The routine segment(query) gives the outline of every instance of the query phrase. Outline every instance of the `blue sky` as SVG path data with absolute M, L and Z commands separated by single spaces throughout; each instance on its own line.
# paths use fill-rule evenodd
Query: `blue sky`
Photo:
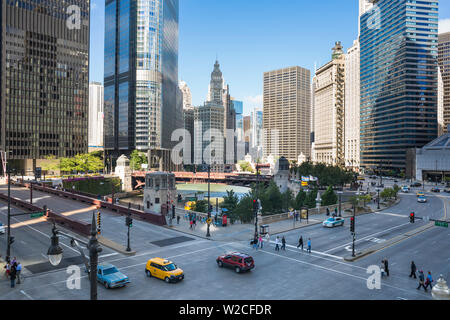
M 191 90 L 194 105 L 201 105 L 206 98 L 210 75 L 217 55 L 226 83 L 230 85 L 231 96 L 244 102 L 244 114 L 248 114 L 256 106 L 262 106 L 262 78 L 265 71 L 296 65 L 310 69 L 313 75 L 315 63 L 319 67 L 331 59 L 331 49 L 336 41 L 341 41 L 345 49 L 351 46 L 357 35 L 358 0 L 317 0 L 313 1 L 307 0 L 180 0 L 179 49 L 179 78 L 186 81 Z M 91 23 L 90 81 L 103 82 L 104 4 L 104 0 L 92 0 Z M 440 0 L 440 18 L 442 22 L 443 30 L 450 31 L 450 0 Z

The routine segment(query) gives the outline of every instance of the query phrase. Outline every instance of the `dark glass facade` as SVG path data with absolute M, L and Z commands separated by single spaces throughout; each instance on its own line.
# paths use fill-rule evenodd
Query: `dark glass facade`
M 114 157 L 130 153 L 135 149 L 146 151 L 150 149 L 171 148 L 171 135 L 173 130 L 183 127 L 182 103 L 178 86 L 178 15 L 179 5 L 178 0 L 107 0 L 105 8 L 105 91 L 104 95 L 105 103 L 105 117 L 104 126 L 106 151 Z
M 400 170 L 405 169 L 406 149 L 423 147 L 437 136 L 437 62 L 438 28 L 438 1 L 434 0 L 415 1 L 411 0 L 372 0 L 375 8 L 361 16 L 361 33 L 360 37 L 361 51 L 360 71 L 361 91 L 361 166 L 368 169 L 380 166 L 391 169 Z
M 25 173 L 30 174 L 36 165 L 36 159 L 43 159 L 51 155 L 58 157 L 71 157 L 88 151 L 89 41 L 89 0 L 69 0 L 65 1 L 55 0 L 42 1 L 36 0 L 2 0 L 1 5 L 1 30 L 0 34 L 1 48 L 0 64 L 1 68 L 0 92 L 1 96 L 1 129 L 0 133 L 1 149 L 12 152 L 12 165 L 19 169 L 25 169 Z M 80 10 L 81 19 L 80 28 L 68 28 L 67 23 L 73 16 L 73 12 L 67 13 L 70 5 L 76 5 Z

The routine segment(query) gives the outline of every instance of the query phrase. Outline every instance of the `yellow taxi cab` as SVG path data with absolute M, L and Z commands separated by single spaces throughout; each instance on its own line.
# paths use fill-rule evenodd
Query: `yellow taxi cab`
M 158 278 L 163 280 L 167 283 L 180 281 L 184 279 L 184 274 L 183 270 L 177 267 L 173 262 L 166 259 L 158 258 L 153 258 L 148 261 L 146 265 L 145 272 L 148 277 L 153 277 Z
M 424 196 L 425 195 L 423 191 L 419 191 L 416 193 L 417 197 Z

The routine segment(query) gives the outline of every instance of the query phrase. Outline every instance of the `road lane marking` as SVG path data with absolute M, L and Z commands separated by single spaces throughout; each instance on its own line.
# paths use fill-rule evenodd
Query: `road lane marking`
M 387 215 L 392 216 L 406 218 L 408 217 L 408 215 L 404 215 L 392 213 L 384 212 L 375 212 L 375 214 Z
M 317 251 L 311 250 L 311 253 L 313 253 L 330 257 L 340 260 L 341 260 L 344 258 L 342 257 L 325 253 Z M 286 244 L 286 247 L 294 248 L 298 248 L 295 246 Z M 272 240 L 269 242 L 275 244 L 275 241 Z M 281 246 L 280 247 L 281 249 Z
M 28 299 L 33 300 L 34 300 L 32 297 L 23 290 L 20 290 L 20 294 L 21 293 L 27 297 Z
M 407 225 L 411 224 L 409 222 L 404 224 L 403 224 L 390 228 L 384 230 L 364 237 L 356 240 L 355 243 L 360 242 L 369 238 L 373 238 L 376 235 L 390 231 L 394 229 L 396 229 L 406 225 Z M 334 248 L 324 251 L 324 253 L 328 253 L 328 252 L 336 250 L 349 245 L 352 245 L 353 242 L 349 242 L 349 243 L 344 244 Z
M 117 255 L 119 254 L 116 252 L 114 253 L 107 254 L 103 255 L 101 255 L 97 258 L 104 258 Z
M 281 255 L 266 251 L 261 250 L 261 252 L 272 255 L 278 257 L 280 257 L 298 262 L 302 264 L 304 264 L 331 272 L 332 272 L 344 275 L 358 279 L 362 280 L 366 283 L 367 282 L 367 278 L 362 277 L 344 272 L 329 268 L 311 263 L 307 262 L 294 258 Z M 420 292 L 413 291 L 401 288 L 383 283 L 383 286 L 386 286 L 395 289 L 407 292 L 410 294 L 425 296 L 425 295 Z M 429 296 L 430 295 L 426 295 L 428 298 Z

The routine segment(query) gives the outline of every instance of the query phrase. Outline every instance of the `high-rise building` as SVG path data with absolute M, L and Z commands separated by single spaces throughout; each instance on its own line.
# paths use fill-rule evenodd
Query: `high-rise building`
M 332 53 L 332 60 L 317 70 L 313 80 L 315 89 L 314 96 L 314 115 L 314 154 L 313 158 L 316 163 L 320 163 L 343 166 L 345 165 L 345 102 L 345 65 L 346 61 L 342 46 L 340 42 L 336 42 L 335 46 Z
M 237 141 L 241 142 L 244 141 L 244 132 L 245 134 L 244 127 L 243 104 L 243 102 L 241 101 L 236 100 L 232 98 L 231 101 L 234 110 L 236 115 L 235 114 L 236 120 L 236 131 Z
M 180 89 L 182 94 L 183 108 L 184 109 L 188 109 L 192 107 L 192 97 L 190 89 L 185 81 L 180 81 L 179 86 Z
M 359 0 L 359 17 L 360 17 L 365 13 L 371 9 L 372 9 L 373 5 L 373 1 L 369 0 Z M 360 33 L 361 28 L 360 25 L 360 19 L 358 19 L 358 36 Z
M 35 168 L 40 166 L 42 160 L 49 156 L 62 157 L 71 157 L 88 151 L 89 83 L 89 21 L 90 9 L 88 0 L 62 0 L 34 1 L 23 1 L 1 1 L 0 12 L 0 150 L 6 153 L 9 165 L 31 176 Z M 80 21 L 72 21 L 67 11 L 70 5 L 76 5 L 80 10 Z
M 445 121 L 444 120 L 444 84 L 442 75 L 441 68 L 442 67 L 438 66 L 438 104 L 437 111 L 438 133 L 438 137 L 439 137 L 448 131 L 444 128 Z
M 185 143 L 184 148 L 184 152 L 188 152 L 188 149 L 190 153 L 189 160 L 190 158 L 190 163 L 184 163 L 185 165 L 189 165 L 194 163 L 194 138 L 195 140 L 194 131 L 194 124 L 195 112 L 195 108 L 191 107 L 189 108 L 184 108 L 183 111 L 184 127 L 185 131 L 185 135 L 183 139 L 184 143 Z M 189 149 L 187 143 L 188 143 L 189 141 Z
M 89 133 L 88 137 L 89 145 L 89 152 L 103 150 L 103 121 L 104 115 L 103 110 L 104 106 L 103 85 L 97 82 L 93 82 L 89 84 Z
M 360 73 L 361 93 L 360 120 L 361 168 L 374 169 L 378 167 L 400 171 L 406 168 L 406 150 L 412 148 L 420 148 L 435 138 L 437 134 L 437 65 L 438 27 L 438 2 L 434 0 L 423 0 L 416 4 L 411 1 L 370 0 L 375 4 L 373 8 L 361 16 L 360 52 Z
M 263 144 L 264 158 L 270 155 L 277 156 L 283 156 L 289 160 L 296 161 L 301 153 L 309 157 L 310 155 L 310 129 L 311 107 L 311 87 L 310 70 L 296 66 L 263 73 L 263 120 L 264 138 Z
M 254 159 L 262 158 L 263 134 L 263 110 L 260 108 L 255 108 L 251 113 L 251 130 L 250 153 Z
M 360 80 L 360 61 L 359 57 L 360 53 L 359 46 L 359 41 L 355 40 L 352 47 L 348 49 L 347 53 L 345 56 L 345 108 L 344 112 L 345 116 L 345 129 L 344 131 L 345 143 L 344 147 L 345 151 L 345 166 L 354 170 L 358 170 L 360 162 Z
M 174 129 L 183 128 L 182 94 L 178 87 L 178 36 L 179 0 L 105 0 L 105 67 L 104 71 L 105 129 L 105 151 L 115 159 L 122 154 L 128 155 L 135 149 L 149 153 L 150 165 L 164 158 L 163 162 L 167 164 L 171 148 L 177 143 L 170 140 Z
M 442 85 L 440 93 L 441 93 L 441 98 L 442 108 L 438 111 L 440 111 L 443 132 L 440 133 L 446 133 L 449 125 L 450 125 L 450 32 L 447 33 L 439 34 L 438 38 L 439 42 L 438 47 L 438 62 L 440 70 L 442 83 L 440 84 Z

